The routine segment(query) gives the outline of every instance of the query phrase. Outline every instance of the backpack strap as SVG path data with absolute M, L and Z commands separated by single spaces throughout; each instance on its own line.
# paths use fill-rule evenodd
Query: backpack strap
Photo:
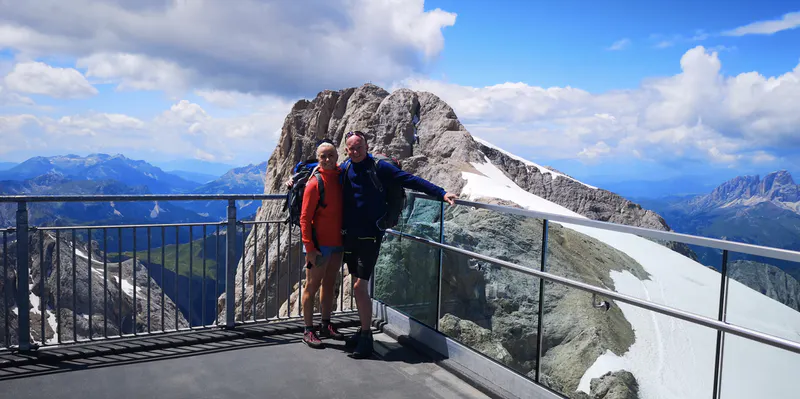
M 367 171 L 373 184 L 378 190 L 379 192 L 383 193 L 383 186 L 378 176 L 377 163 L 381 161 L 373 158 L 371 168 Z
M 325 193 L 324 183 L 319 171 L 318 171 L 313 175 L 316 177 L 318 189 L 320 197 L 319 199 L 318 206 L 325 208 L 326 206 L 325 201 L 324 203 Z

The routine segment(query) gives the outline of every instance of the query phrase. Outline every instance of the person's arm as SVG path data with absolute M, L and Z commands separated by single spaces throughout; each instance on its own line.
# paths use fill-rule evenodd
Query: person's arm
M 316 177 L 315 179 L 312 175 L 309 179 L 304 191 L 303 198 L 303 203 L 300 218 L 300 224 L 302 240 L 307 254 L 318 252 L 318 250 L 314 245 L 312 239 L 312 223 L 318 203 L 319 198 L 319 194 Z
M 379 177 L 383 177 L 384 179 L 396 181 L 406 188 L 422 192 L 438 199 L 443 199 L 446 193 L 444 189 L 424 179 L 402 170 L 387 162 L 378 162 L 378 168 Z

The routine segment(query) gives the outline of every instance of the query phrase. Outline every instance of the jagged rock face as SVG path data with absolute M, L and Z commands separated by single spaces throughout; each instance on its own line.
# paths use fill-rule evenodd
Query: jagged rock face
M 293 167 L 299 162 L 314 157 L 314 145 L 320 138 L 329 138 L 339 145 L 340 163 L 344 158 L 345 132 L 360 130 L 368 134 L 370 152 L 387 154 L 402 159 L 403 169 L 434 182 L 452 192 L 459 192 L 464 184 L 459 171 L 472 169 L 469 163 L 482 161 L 477 144 L 458 120 L 453 109 L 433 94 L 399 90 L 391 94 L 376 86 L 369 85 L 338 91 L 323 91 L 313 101 L 301 100 L 296 103 L 285 120 L 277 146 L 268 162 L 265 189 L 266 194 L 286 193 L 285 183 L 289 178 Z M 263 315 L 265 306 L 270 317 L 279 313 L 281 304 L 290 296 L 301 275 L 301 254 L 299 227 L 292 227 L 290 244 L 290 226 L 283 224 L 279 235 L 277 225 L 271 225 L 268 238 L 261 229 L 258 242 L 259 255 L 256 260 L 252 249 L 255 245 L 253 233 L 249 235 L 246 243 L 248 256 L 238 265 L 245 268 L 248 284 L 252 284 L 252 267 L 259 271 L 256 279 L 259 286 L 268 281 L 267 304 L 263 304 L 265 291 L 259 287 L 244 290 L 245 318 L 252 317 L 252 301 L 256 300 L 256 314 Z M 283 201 L 264 201 L 256 216 L 256 221 L 283 220 L 287 216 L 283 209 Z M 420 106 L 420 121 L 418 125 L 419 145 L 413 145 L 413 128 L 410 111 L 418 102 Z M 236 308 L 241 305 L 241 269 L 236 274 Z M 221 319 L 225 312 L 225 298 L 221 296 L 218 304 Z M 277 249 L 280 236 L 280 253 Z
M 609 191 L 597 188 L 592 188 L 569 178 L 559 176 L 555 178 L 550 174 L 541 172 L 537 167 L 511 157 L 503 152 L 489 146 L 479 143 L 481 151 L 512 180 L 522 188 L 529 192 L 573 211 L 590 219 L 645 228 L 666 231 L 672 231 L 665 221 L 660 215 Z M 654 240 L 692 259 L 697 260 L 696 254 L 685 244 L 660 240 Z
M 696 212 L 724 207 L 753 205 L 762 202 L 770 201 L 777 205 L 800 214 L 800 186 L 796 184 L 789 172 L 782 170 L 767 174 L 762 181 L 758 176 L 739 176 L 724 183 L 713 190 L 710 194 L 696 197 L 687 202 L 692 212 Z
M 742 283 L 755 290 L 767 296 L 796 310 L 800 311 L 800 283 L 796 279 L 779 268 L 775 266 L 752 261 L 738 260 L 729 265 L 728 276 L 732 279 Z
M 133 317 L 134 301 L 133 260 L 122 261 L 121 267 L 122 284 L 120 284 L 120 263 L 108 262 L 105 274 L 101 254 L 96 251 L 97 243 L 93 243 L 91 269 L 89 265 L 87 247 L 76 241 L 74 258 L 71 235 L 62 232 L 57 245 L 54 233 L 47 231 L 41 237 L 38 232 L 30 235 L 29 247 L 30 255 L 29 269 L 31 338 L 33 342 L 42 342 L 42 318 L 44 318 L 44 340 L 48 343 L 56 343 L 59 336 L 65 341 L 90 338 L 89 322 L 91 317 L 91 336 L 100 338 L 106 334 L 113 335 L 147 331 L 148 320 L 147 307 L 147 287 L 150 286 L 150 330 L 160 329 L 162 324 L 161 309 L 161 289 L 152 279 L 148 279 L 146 267 L 137 261 L 135 282 L 136 296 L 136 321 Z M 12 287 L 16 284 L 16 241 L 10 241 L 8 247 L 8 276 L 2 285 Z M 14 313 L 18 311 L 15 293 L 10 298 L 8 308 L 12 317 L 9 321 L 11 345 L 17 344 L 18 319 Z M 163 321 L 166 329 L 176 328 L 175 306 L 171 299 L 165 296 Z M 179 328 L 189 327 L 186 320 L 179 311 L 177 322 Z M 43 316 L 41 308 L 42 304 L 45 310 Z M 42 274 L 46 277 L 42 285 Z M 4 320 L 0 313 L 0 324 Z

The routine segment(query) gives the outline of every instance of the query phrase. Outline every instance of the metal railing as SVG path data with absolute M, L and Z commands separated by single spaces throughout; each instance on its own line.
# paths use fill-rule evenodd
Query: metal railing
M 238 219 L 236 201 L 249 200 L 275 201 L 284 200 L 286 195 L 124 195 L 0 196 L 0 203 L 17 203 L 16 226 L 2 230 L 3 320 L 4 342 L 0 342 L 0 347 L 26 351 L 44 346 L 213 327 L 233 328 L 240 324 L 302 317 L 302 267 L 294 267 L 301 259 L 293 259 L 292 254 L 300 242 L 292 243 L 293 227 L 284 220 L 252 221 Z M 156 201 L 197 201 L 227 201 L 227 218 L 218 222 L 65 226 L 30 226 L 29 221 L 29 203 Z M 274 263 L 276 281 L 270 281 L 270 244 L 277 244 L 277 259 Z M 237 307 L 236 269 L 241 259 L 249 259 L 250 254 L 255 262 L 241 268 Z M 344 278 L 340 278 L 339 306 L 334 306 L 336 314 L 343 311 Z M 16 246 L 15 269 L 10 268 L 10 246 Z M 225 320 L 220 320 L 221 311 L 217 302 L 224 294 Z M 196 256 L 195 245 L 201 245 L 202 257 Z M 301 293 L 293 301 L 294 283 Z M 245 306 L 246 293 L 252 297 L 249 306 Z M 288 229 L 288 243 L 280 239 Z M 261 233 L 266 244 L 257 245 Z M 282 245 L 284 250 L 289 256 L 281 257 Z M 261 281 L 257 278 L 261 272 L 266 274 Z M 16 324 L 17 334 L 9 331 Z M 153 238 L 159 245 L 153 249 Z M 354 309 L 351 297 L 349 309 Z M 284 279 L 285 285 L 277 286 Z
M 537 330 L 538 345 L 534 380 L 540 384 L 543 338 L 544 280 L 616 300 L 644 309 L 717 330 L 713 396 L 718 399 L 720 392 L 725 333 L 732 334 L 753 341 L 800 354 L 800 343 L 726 322 L 729 279 L 729 251 L 787 261 L 800 262 L 800 252 L 755 245 L 619 224 L 499 205 L 461 200 L 455 200 L 456 205 L 543 220 L 540 264 L 538 270 L 449 245 L 444 243 L 445 204 L 440 200 L 421 193 L 414 192 L 409 195 L 414 198 L 440 202 L 438 221 L 440 227 L 438 241 L 412 235 L 393 229 L 386 230 L 390 235 L 416 242 L 439 249 L 436 313 L 436 319 L 432 328 L 439 330 L 438 322 L 442 317 L 442 251 L 463 255 L 535 277 L 539 279 L 538 317 Z M 712 318 L 626 295 L 546 272 L 548 253 L 548 222 L 558 222 L 635 235 L 660 240 L 677 242 L 713 248 L 722 250 L 722 261 L 720 267 L 720 294 L 718 319 Z

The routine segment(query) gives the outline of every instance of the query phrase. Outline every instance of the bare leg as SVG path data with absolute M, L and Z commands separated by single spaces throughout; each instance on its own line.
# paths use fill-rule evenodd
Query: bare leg
M 334 293 L 334 287 L 338 273 L 341 267 L 343 253 L 339 252 L 331 255 L 325 269 L 325 273 L 322 279 L 322 284 L 320 294 L 320 301 L 321 315 L 323 320 L 329 320 L 332 312 L 333 303 L 335 298 Z
M 325 264 L 320 264 L 306 270 L 306 288 L 303 293 L 302 300 L 304 321 L 306 326 L 313 326 L 313 305 L 314 297 L 321 284 L 321 281 L 325 271 Z
M 354 285 L 354 293 L 358 310 L 362 331 L 366 331 L 370 330 L 370 327 L 372 315 L 372 305 L 368 290 L 369 281 L 364 279 L 358 278 Z

